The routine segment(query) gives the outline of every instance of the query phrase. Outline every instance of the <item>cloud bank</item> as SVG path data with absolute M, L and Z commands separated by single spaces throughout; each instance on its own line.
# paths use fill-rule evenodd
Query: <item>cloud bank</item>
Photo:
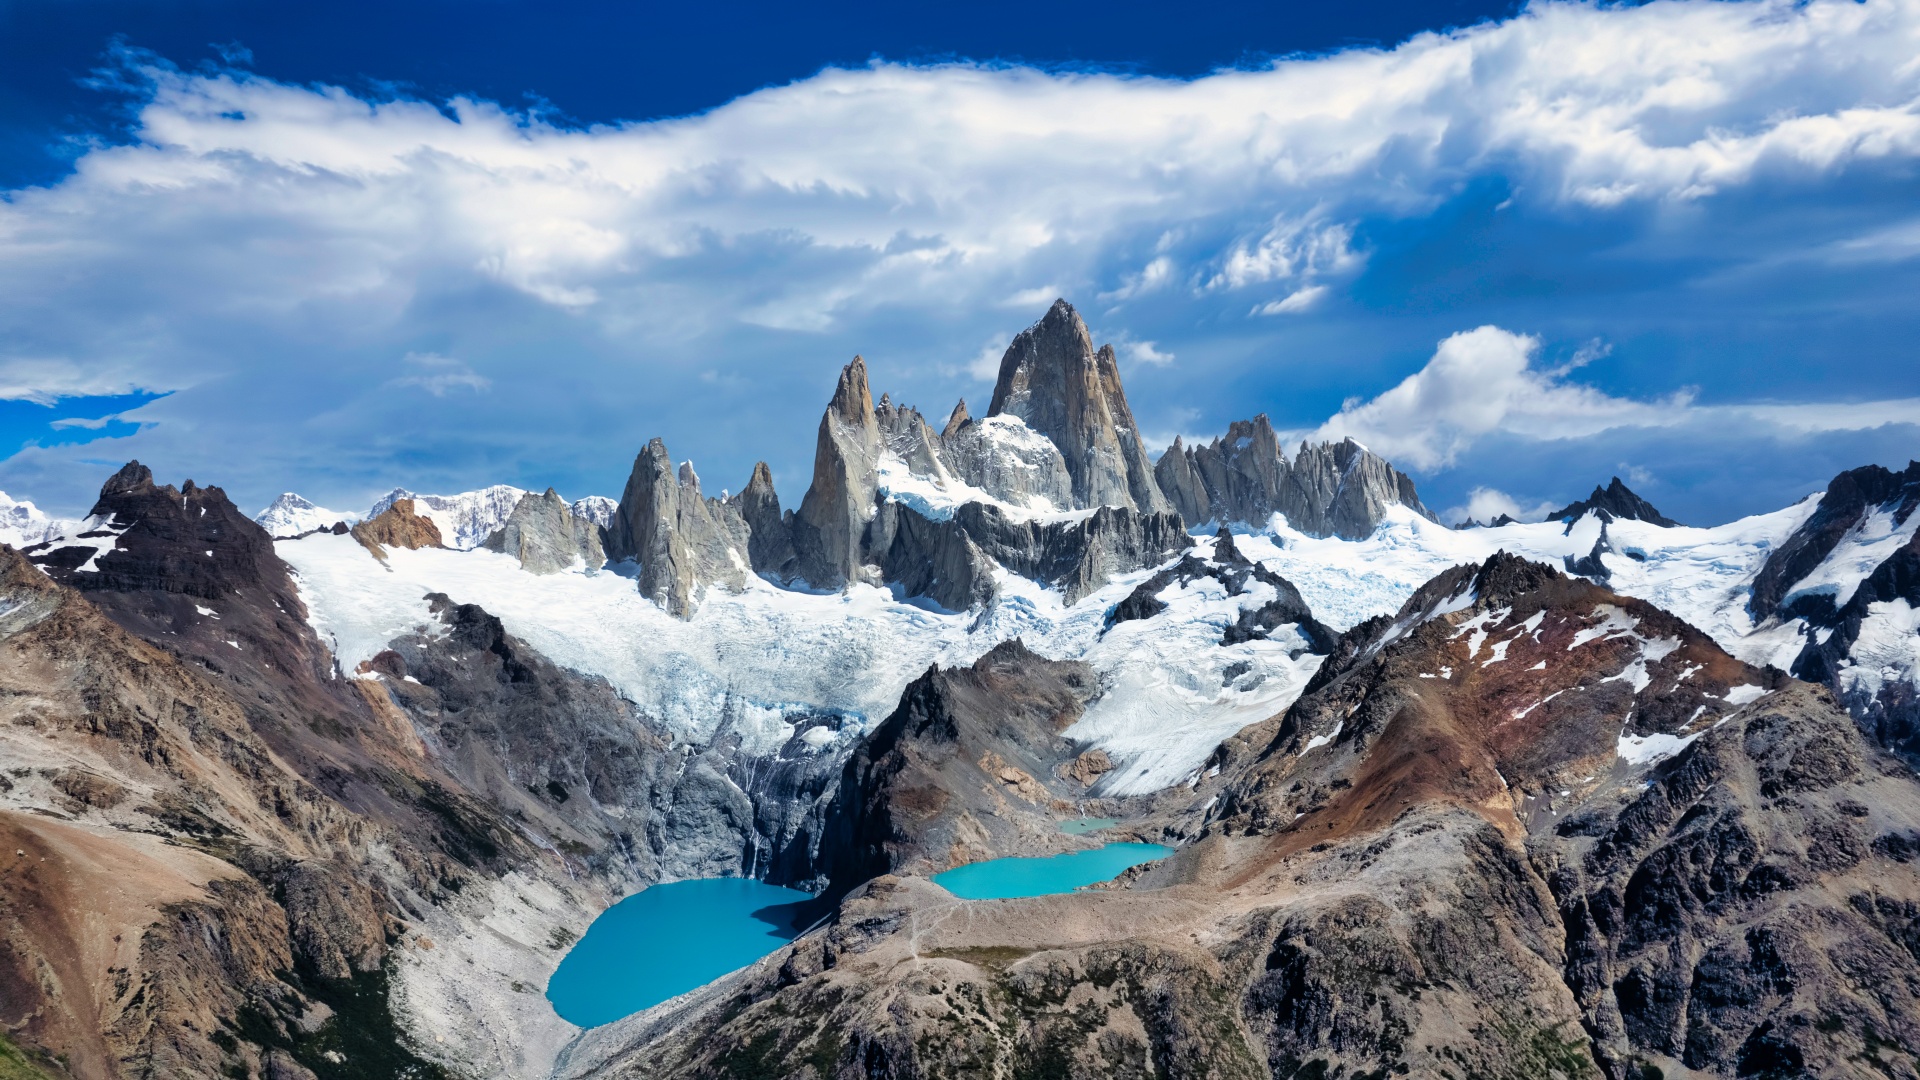
M 629 455 L 651 434 L 742 477 L 756 455 L 770 458 L 785 489 L 804 482 L 814 414 L 847 356 L 866 352 L 881 384 L 943 416 L 952 396 L 983 393 L 982 341 L 1003 341 L 1060 293 L 1076 300 L 1120 351 L 1143 424 L 1196 414 L 1214 425 L 1263 409 L 1324 434 L 1352 434 L 1411 468 L 1442 475 L 1491 438 L 1575 441 L 1627 426 L 1725 433 L 1731 407 L 1770 437 L 1831 431 L 1864 400 L 1889 425 L 1913 424 L 1920 387 L 1878 359 L 1799 358 L 1822 393 L 1787 384 L 1758 395 L 1712 327 L 1816 282 L 1871 272 L 1889 296 L 1849 291 L 1846 324 L 1894 341 L 1913 316 L 1889 297 L 1912 279 L 1910 178 L 1920 139 L 1920 3 L 1541 3 L 1500 24 L 1185 81 L 975 64 L 830 70 L 687 118 L 575 130 L 483 101 L 368 100 L 334 87 L 290 85 L 241 71 L 183 72 L 138 53 L 119 58 L 140 113 L 134 142 L 89 150 L 60 184 L 7 193 L 0 219 L 0 397 L 38 401 L 141 390 L 178 391 L 129 414 L 139 433 L 90 445 L 27 450 L 0 464 L 0 484 L 51 503 L 85 502 L 105 458 L 135 456 L 263 502 L 284 486 L 345 502 L 397 482 L 424 489 L 504 481 L 616 492 Z M 1564 351 L 1599 336 L 1617 349 L 1576 376 Z M 1802 328 L 1809 343 L 1833 340 L 1832 325 Z

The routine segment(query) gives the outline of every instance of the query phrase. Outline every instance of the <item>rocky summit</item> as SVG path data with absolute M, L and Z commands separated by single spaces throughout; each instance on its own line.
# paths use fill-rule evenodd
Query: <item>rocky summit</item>
M 1208 440 L 1149 452 L 1114 357 L 1064 300 L 1009 344 L 982 416 L 962 402 L 935 419 L 873 387 L 886 365 L 853 357 L 825 396 L 807 490 L 783 502 L 763 461 L 735 494 L 715 494 L 657 438 L 640 445 L 619 498 L 498 485 L 448 496 L 395 489 L 361 513 L 334 513 L 290 492 L 250 519 L 215 485 L 161 483 L 137 461 L 106 478 L 86 519 L 65 522 L 9 497 L 0 591 L 0 1078 L 303 1080 L 1109 1078 L 1920 1078 L 1920 465 L 1849 469 L 1799 504 L 1710 528 L 1680 527 L 1616 479 L 1542 522 L 1443 528 L 1402 471 L 1356 442 L 1304 443 L 1257 415 Z M 602 913 L 636 891 L 714 877 L 753 878 L 812 898 L 754 913 L 755 963 L 621 1019 L 584 1031 L 555 1014 L 544 991 L 564 956 L 609 946 Z M 938 875 L 994 859 L 1009 875 L 1118 843 L 1158 845 L 1111 881 L 1006 899 L 963 900 Z

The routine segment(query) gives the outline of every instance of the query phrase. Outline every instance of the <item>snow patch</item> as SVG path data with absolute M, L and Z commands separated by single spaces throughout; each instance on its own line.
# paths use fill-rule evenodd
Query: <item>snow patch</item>
M 1338 737 L 1344 727 L 1344 718 L 1335 724 L 1336 725 L 1332 731 L 1324 735 L 1318 735 L 1310 738 L 1299 754 L 1304 757 L 1308 753 L 1321 746 L 1330 744 Z
M 1653 764 L 1676 755 L 1699 736 L 1699 731 L 1682 737 L 1660 732 L 1645 736 L 1631 735 L 1623 731 L 1617 742 L 1617 756 L 1631 765 L 1642 766 Z

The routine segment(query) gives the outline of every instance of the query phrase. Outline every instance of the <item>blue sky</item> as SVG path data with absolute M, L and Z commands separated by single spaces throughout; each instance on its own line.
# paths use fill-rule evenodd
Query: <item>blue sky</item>
M 877 386 L 941 419 L 961 395 L 981 409 L 1004 342 L 1063 294 L 1118 351 L 1134 410 L 1149 440 L 1207 437 L 1258 411 L 1297 437 L 1356 436 L 1410 470 L 1436 510 L 1541 511 L 1618 474 L 1683 521 L 1709 523 L 1786 504 L 1848 466 L 1920 457 L 1920 273 L 1920 4 L 1862 3 L 1217 6 L 1173 21 L 1148 5 L 791 9 L 425 4 L 301 7 L 211 3 L 0 3 L 0 438 L 0 489 L 66 512 L 84 509 L 111 462 L 139 456 L 164 477 L 222 484 L 250 511 L 286 489 L 347 509 L 396 484 L 440 492 L 496 482 L 616 495 L 636 450 L 658 434 L 717 491 L 766 458 L 789 504 L 804 490 L 817 419 L 841 363 L 864 353 Z

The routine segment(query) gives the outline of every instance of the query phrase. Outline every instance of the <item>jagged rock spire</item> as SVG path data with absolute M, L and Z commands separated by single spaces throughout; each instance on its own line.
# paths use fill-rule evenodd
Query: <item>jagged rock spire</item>
M 678 479 L 663 439 L 653 438 L 637 457 L 607 537 L 608 557 L 613 560 L 634 559 L 639 565 L 639 591 L 677 616 L 691 616 L 698 585 L 715 582 L 736 590 L 744 586 L 745 576 L 740 569 L 748 543 L 748 530 L 737 509 L 723 500 L 702 498 L 694 471 L 684 465 Z
M 794 573 L 795 553 L 791 537 L 791 515 L 783 516 L 769 467 L 763 460 L 755 464 L 748 484 L 731 501 L 749 528 L 749 561 L 756 573 L 771 575 L 778 580 L 784 580 Z
M 1549 515 L 1549 520 L 1573 520 L 1592 512 L 1602 513 L 1613 519 L 1639 520 L 1666 527 L 1676 527 L 1680 523 L 1665 516 L 1644 499 L 1626 486 L 1618 476 L 1614 476 L 1606 487 L 1596 486 L 1587 500 L 1573 503 Z
M 966 403 L 962 397 L 951 412 L 941 433 L 943 439 L 953 437 L 967 424 L 972 420 L 967 408 Z
M 1004 354 L 988 416 L 1013 415 L 1053 442 L 1061 452 L 1073 482 L 1074 501 L 1081 506 L 1111 505 L 1151 512 L 1169 509 L 1157 483 L 1120 383 L 1115 356 L 1109 345 L 1095 351 L 1088 329 L 1072 305 L 1058 299 L 1041 320 L 1018 335 Z
M 1401 505 L 1431 519 L 1433 515 L 1422 504 L 1410 478 L 1354 440 L 1312 445 L 1303 442 L 1295 459 L 1289 462 L 1281 451 L 1278 436 L 1263 413 L 1250 420 L 1232 422 L 1226 434 L 1204 446 L 1183 447 L 1178 439 L 1156 465 L 1155 476 L 1161 490 L 1189 525 L 1238 521 L 1263 526 L 1273 513 L 1283 514 L 1291 526 L 1309 534 L 1357 539 L 1368 535 L 1385 517 L 1389 506 Z
M 542 494 L 524 493 L 504 524 L 482 543 L 483 548 L 515 555 L 523 569 L 536 574 L 549 574 L 571 569 L 578 560 L 589 573 L 597 572 L 606 562 L 599 526 L 592 521 L 573 514 L 571 506 L 550 486 Z
M 834 588 L 871 576 L 863 573 L 862 542 L 867 520 L 872 516 L 878 484 L 877 469 L 883 445 L 863 358 L 856 356 L 843 370 L 819 427 L 812 482 L 791 525 L 798 574 L 815 587 Z

